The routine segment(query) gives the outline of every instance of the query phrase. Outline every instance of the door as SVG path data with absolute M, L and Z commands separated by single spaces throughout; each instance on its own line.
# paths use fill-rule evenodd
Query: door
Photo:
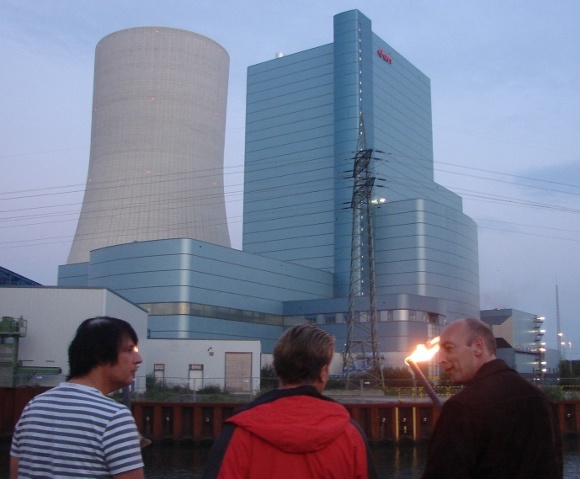
M 225 390 L 229 392 L 251 392 L 251 387 L 252 357 L 252 353 L 248 352 L 227 352 L 225 356 Z

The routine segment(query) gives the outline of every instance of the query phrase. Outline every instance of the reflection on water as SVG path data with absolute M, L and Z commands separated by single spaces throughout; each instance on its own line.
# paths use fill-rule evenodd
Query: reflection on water
M 200 478 L 201 474 L 209 449 L 183 445 L 155 445 L 143 450 L 146 467 L 146 478 L 151 479 L 171 479 Z M 420 479 L 426 456 L 427 448 L 426 443 L 415 446 L 401 446 L 397 447 L 390 445 L 372 447 L 372 454 L 378 474 L 381 479 Z M 580 438 L 578 439 L 569 439 L 564 442 L 564 479 L 576 479 L 580 477 Z
M 202 470 L 210 448 L 200 447 L 184 444 L 155 444 L 144 449 L 143 454 L 147 479 L 182 479 L 201 478 Z M 372 448 L 373 457 L 380 479 L 420 479 L 426 453 L 426 444 L 415 446 L 377 446 Z M 580 438 L 578 439 L 569 439 L 564 442 L 564 459 L 565 463 L 564 474 L 564 479 L 575 479 L 580 477 Z M 8 470 L 8 463 L 9 441 L 0 441 L 0 479 L 9 479 Z
M 146 466 L 146 475 L 148 479 L 171 479 L 200 478 L 209 448 L 196 448 L 192 446 L 174 445 L 156 445 L 143 450 L 144 459 Z M 414 447 L 384 447 L 376 447 L 372 448 L 373 459 L 380 477 L 386 479 L 410 479 L 419 478 L 427 447 L 422 446 Z
M 372 448 L 373 459 L 378 475 L 382 479 L 411 479 L 420 478 L 426 456 L 427 448 L 426 443 L 415 446 L 410 445 L 397 447 L 393 446 L 377 446 Z
M 170 444 L 163 444 L 159 445 L 152 445 L 143 449 L 143 457 L 145 465 L 146 479 L 162 479 L 201 478 L 204 463 L 209 452 L 209 448 L 205 447 L 195 447 L 190 445 Z
M 569 439 L 564 441 L 564 479 L 574 479 L 580 477 L 580 438 L 573 439 Z

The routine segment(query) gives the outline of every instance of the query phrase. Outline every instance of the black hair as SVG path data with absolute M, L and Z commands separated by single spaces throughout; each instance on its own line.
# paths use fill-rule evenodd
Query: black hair
M 106 364 L 115 365 L 118 359 L 118 353 L 125 339 L 130 338 L 136 345 L 139 341 L 132 326 L 127 322 L 121 319 L 105 316 L 100 316 L 84 320 L 77 329 L 76 334 L 69 347 L 68 352 L 70 372 L 67 380 L 84 376 L 97 366 Z

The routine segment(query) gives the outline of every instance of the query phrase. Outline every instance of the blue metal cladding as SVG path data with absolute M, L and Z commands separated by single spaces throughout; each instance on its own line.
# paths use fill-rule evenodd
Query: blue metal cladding
M 148 328 L 151 338 L 160 339 L 228 339 L 233 340 L 260 339 L 263 352 L 272 351 L 277 340 L 285 329 L 281 326 L 264 325 L 241 321 L 233 321 L 191 316 L 166 316 L 149 316 Z
M 333 212 L 331 207 L 334 197 L 332 160 L 333 144 L 333 75 L 332 46 L 324 46 L 296 54 L 279 58 L 249 68 L 247 103 L 243 246 L 244 251 L 331 272 L 333 265 Z
M 5 268 L 0 267 L 0 286 L 36 286 L 41 285 L 34 281 Z
M 478 317 L 479 311 L 478 259 L 477 250 L 477 234 L 474 222 L 459 211 L 442 204 L 424 199 L 415 199 L 390 203 L 380 208 L 386 212 L 377 214 L 375 222 L 375 250 L 377 294 L 382 295 L 402 292 L 446 299 L 448 315 L 451 319 L 462 316 Z
M 338 296 L 347 296 L 349 292 L 351 257 L 352 225 L 352 210 L 349 206 L 352 198 L 353 179 L 352 174 L 352 160 L 357 148 L 360 118 L 362 112 L 366 133 L 366 143 L 371 146 L 373 142 L 373 73 L 371 21 L 355 9 L 334 17 L 334 115 L 335 119 L 334 136 L 335 185 L 336 196 L 335 205 L 335 225 L 334 268 L 335 277 L 334 294 Z
M 376 176 L 386 178 L 385 188 L 375 193 L 388 199 L 384 205 L 375 209 L 374 226 L 377 294 L 407 293 L 446 299 L 448 320 L 463 316 L 479 317 L 479 274 L 476 224 L 463 213 L 461 198 L 434 182 L 434 170 L 430 92 L 430 80 L 380 38 L 374 35 L 374 103 L 375 149 L 384 151 L 383 160 L 376 162 Z
M 430 82 L 427 77 L 372 31 L 371 21 L 356 9 L 334 16 L 334 43 L 250 67 L 248 78 L 248 111 L 245 190 L 244 250 L 329 271 L 334 274 L 334 297 L 347 297 L 349 286 L 352 227 L 352 211 L 349 207 L 352 196 L 352 158 L 356 149 L 361 112 L 364 120 L 367 146 L 376 150 L 373 174 L 379 179 L 373 193 L 387 202 L 374 210 L 375 263 L 378 295 L 406 294 L 444 299 L 449 319 L 467 315 L 479 317 L 479 294 L 477 232 L 475 223 L 462 212 L 462 199 L 434 182 L 434 170 Z M 314 151 L 321 156 L 316 159 L 320 168 L 316 173 L 301 161 L 312 157 Z M 315 225 L 314 218 L 323 222 Z
M 328 298 L 332 291 L 332 277 L 329 273 L 250 254 L 221 246 L 190 239 L 174 239 L 131 243 L 104 248 L 91 252 L 91 260 L 88 285 L 110 288 L 136 304 L 151 303 L 190 302 L 278 314 L 282 314 L 282 301 Z

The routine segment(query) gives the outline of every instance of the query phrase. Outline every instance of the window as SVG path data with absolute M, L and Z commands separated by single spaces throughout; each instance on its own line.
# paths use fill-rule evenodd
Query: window
M 203 364 L 189 364 L 188 377 L 188 385 L 189 389 L 195 391 L 199 389 L 203 388 L 203 376 L 204 368 Z
M 158 382 L 162 382 L 164 381 L 165 369 L 165 364 L 157 363 L 155 364 L 154 365 L 154 378 L 156 383 Z
M 336 322 L 336 314 L 332 313 L 334 314 L 325 314 L 324 317 L 324 324 L 335 324 Z
M 439 324 L 439 317 L 437 314 L 433 313 L 428 313 L 428 322 L 434 324 Z

